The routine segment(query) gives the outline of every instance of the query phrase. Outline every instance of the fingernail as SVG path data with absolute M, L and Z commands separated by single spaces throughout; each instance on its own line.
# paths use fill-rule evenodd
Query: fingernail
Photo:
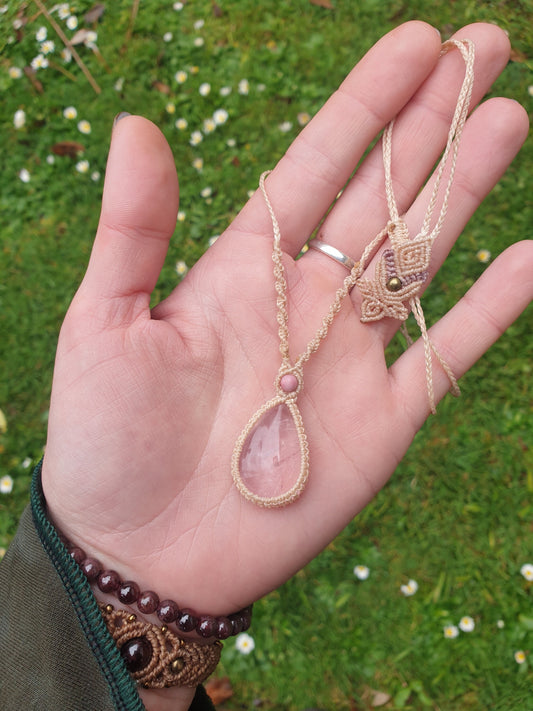
M 132 115 L 128 112 L 119 112 L 115 117 L 113 123 L 113 127 L 115 127 L 118 122 L 122 119 L 126 117 Z

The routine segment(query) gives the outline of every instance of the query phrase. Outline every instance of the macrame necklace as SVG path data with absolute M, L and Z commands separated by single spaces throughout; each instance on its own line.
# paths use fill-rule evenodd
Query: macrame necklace
M 450 128 L 446 145 L 434 175 L 434 185 L 420 232 L 413 239 L 409 236 L 406 224 L 399 214 L 392 184 L 392 134 L 394 119 L 386 126 L 383 136 L 383 156 L 385 175 L 385 187 L 390 220 L 384 228 L 367 246 L 336 293 L 335 298 L 315 335 L 305 350 L 293 363 L 289 354 L 287 287 L 282 259 L 280 228 L 265 188 L 265 180 L 269 172 L 262 173 L 259 184 L 273 225 L 273 253 L 275 288 L 277 295 L 277 318 L 281 364 L 275 382 L 275 394 L 249 420 L 235 444 L 232 459 L 232 476 L 237 489 L 249 501 L 266 508 L 283 507 L 297 500 L 305 488 L 309 471 L 309 448 L 297 399 L 303 388 L 303 367 L 325 338 L 334 319 L 352 288 L 357 285 L 361 294 L 361 321 L 367 323 L 390 317 L 400 320 L 409 345 L 411 341 L 403 323 L 409 315 L 408 303 L 422 334 L 424 346 L 428 398 L 431 411 L 435 412 L 431 357 L 435 356 L 450 380 L 452 393 L 459 395 L 457 382 L 451 370 L 429 338 L 419 296 L 428 275 L 432 247 L 442 227 L 447 211 L 450 192 L 454 176 L 459 143 L 468 113 L 474 80 L 474 44 L 469 40 L 448 40 L 442 45 L 441 55 L 456 47 L 460 51 L 465 63 L 465 75 Z M 385 249 L 378 259 L 373 279 L 360 278 L 377 250 L 388 237 L 390 241 L 390 248 Z M 432 229 L 431 225 L 445 168 L 449 161 L 449 173 L 438 217 Z M 291 483 L 287 486 L 287 473 Z

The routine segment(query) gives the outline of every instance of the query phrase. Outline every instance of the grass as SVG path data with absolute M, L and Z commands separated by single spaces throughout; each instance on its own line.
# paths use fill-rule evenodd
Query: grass
M 60 323 L 86 265 L 96 224 L 112 118 L 120 111 L 140 112 L 160 125 L 173 147 L 180 176 L 183 219 L 178 224 L 154 299 L 160 300 L 177 282 L 176 261 L 191 265 L 242 206 L 262 170 L 273 165 L 300 129 L 299 114 L 313 114 L 363 53 L 382 33 L 408 18 L 430 20 L 446 36 L 465 23 L 478 20 L 495 22 L 510 32 L 514 57 L 492 92 L 515 98 L 531 109 L 533 2 L 491 1 L 332 0 L 333 10 L 305 0 L 190 2 L 179 12 L 154 0 L 142 2 L 129 39 L 132 3 L 119 0 L 108 4 L 97 29 L 98 55 L 82 44 L 77 50 L 102 91 L 97 95 L 74 62 L 64 64 L 59 57 L 60 42 L 34 3 L 9 3 L 0 18 L 1 162 L 0 406 L 7 424 L 0 436 L 0 476 L 9 475 L 14 480 L 13 492 L 0 496 L 0 547 L 7 547 L 27 498 L 32 462 L 40 458 L 44 441 L 55 344 Z M 530 387 L 531 307 L 463 380 L 463 399 L 443 401 L 438 416 L 426 424 L 388 486 L 327 550 L 285 586 L 256 605 L 253 652 L 242 656 L 229 641 L 218 676 L 229 675 L 234 693 L 224 706 L 230 710 L 260 708 L 296 711 L 308 707 L 345 711 L 370 708 L 378 690 L 387 709 L 532 711 L 533 589 L 520 573 L 520 566 L 533 560 L 533 446 Z M 486 266 L 475 258 L 480 247 L 495 256 L 514 240 L 528 236 L 532 219 L 531 139 L 501 183 L 472 220 L 424 301 L 430 324 L 452 305 Z M 9 67 L 26 67 L 38 52 L 35 33 L 43 25 L 56 44 L 52 67 L 36 71 L 42 92 L 25 77 L 11 78 Z M 193 147 L 188 136 L 219 108 L 227 109 L 229 119 Z M 475 630 L 446 640 L 442 629 L 465 615 L 474 618 Z M 52 147 L 67 140 L 83 144 L 83 154 L 72 157 L 53 154 Z M 399 588 L 411 578 L 419 583 L 417 594 L 404 598 Z M 370 567 L 370 578 L 359 582 L 352 573 L 356 563 Z M 79 1 L 71 5 L 80 22 L 92 3 Z M 12 117 L 21 108 L 26 114 L 25 126 L 15 129 Z M 76 126 L 81 118 L 90 121 L 91 133 L 82 135 Z M 30 21 L 21 30 L 12 29 L 19 12 Z M 77 119 L 69 120 L 62 114 L 67 105 L 77 108 Z M 178 84 L 174 76 L 180 69 L 188 72 L 187 82 Z M 82 159 L 90 162 L 87 173 L 78 172 L 76 165 Z M 198 87 L 208 81 L 211 92 L 202 98 Z M 518 665 L 513 654 L 526 651 L 526 662 Z M 188 120 L 187 131 L 175 127 L 178 117 Z M 249 93 L 239 93 L 239 81 L 248 80 Z M 31 174 L 27 184 L 18 177 L 23 167 Z M 221 87 L 232 87 L 228 97 L 219 96 Z M 191 164 L 202 157 L 202 172 Z

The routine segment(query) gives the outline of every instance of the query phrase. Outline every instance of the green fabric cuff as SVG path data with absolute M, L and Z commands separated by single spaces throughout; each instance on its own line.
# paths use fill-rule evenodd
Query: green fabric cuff
M 34 524 L 41 543 L 52 563 L 67 593 L 89 647 L 99 666 L 106 683 L 116 711 L 143 711 L 145 708 L 137 692 L 135 684 L 127 671 L 114 641 L 108 632 L 89 583 L 76 563 L 68 553 L 56 530 L 47 517 L 46 506 L 41 481 L 42 461 L 35 469 L 31 487 L 30 503 Z

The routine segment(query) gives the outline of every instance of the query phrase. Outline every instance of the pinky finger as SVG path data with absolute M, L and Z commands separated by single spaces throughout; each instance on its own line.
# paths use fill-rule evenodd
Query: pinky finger
M 429 330 L 430 338 L 457 378 L 461 378 L 518 317 L 533 299 L 533 240 L 517 242 L 502 253 L 454 307 Z M 402 403 L 411 422 L 417 431 L 428 415 L 429 411 L 423 343 L 420 338 L 389 369 L 391 385 L 398 402 Z M 433 373 L 435 397 L 437 401 L 443 398 L 449 388 L 449 380 L 437 362 L 433 364 Z

